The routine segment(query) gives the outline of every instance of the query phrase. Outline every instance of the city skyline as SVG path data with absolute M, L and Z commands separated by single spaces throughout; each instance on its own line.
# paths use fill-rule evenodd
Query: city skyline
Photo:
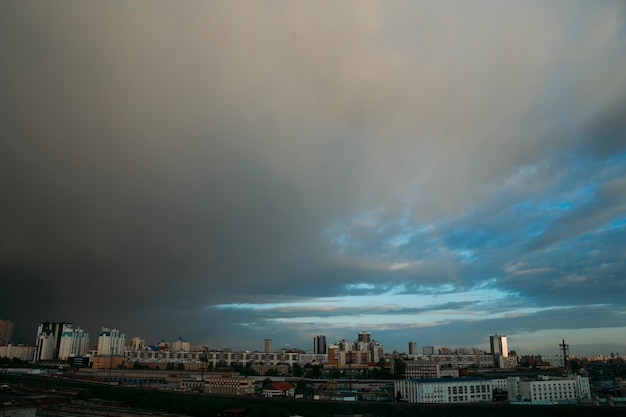
M 312 336 L 323 334 L 331 341 L 366 330 L 385 343 L 385 349 L 406 351 L 409 343 L 490 349 L 488 335 L 506 334 L 509 348 L 526 353 L 558 353 L 558 342 L 567 339 L 573 356 L 626 351 L 626 244 L 626 4 L 620 1 L 484 2 L 479 3 L 350 1 L 335 3 L 272 1 L 267 3 L 146 1 L 85 3 L 27 0 L 0 4 L 0 212 L 0 317 L 14 321 L 13 338 L 31 344 L 39 321 L 71 321 L 95 336 L 103 325 L 150 341 L 181 336 L 197 344 L 242 349 L 271 337 L 274 348 L 311 346 Z
M 559 348 L 557 353 L 550 349 L 546 352 L 526 352 L 513 348 L 508 347 L 507 336 L 501 333 L 497 333 L 486 336 L 488 346 L 477 345 L 447 344 L 433 343 L 421 345 L 415 340 L 407 341 L 405 348 L 388 348 L 383 341 L 376 338 L 368 331 L 359 331 L 357 337 L 353 339 L 344 335 L 340 338 L 327 340 L 326 335 L 317 334 L 312 337 L 310 346 L 298 346 L 286 343 L 273 349 L 273 339 L 265 338 L 260 342 L 261 346 L 257 347 L 254 341 L 241 345 L 236 349 L 230 346 L 212 346 L 195 343 L 186 339 L 181 335 L 171 339 L 163 337 L 155 340 L 145 339 L 138 335 L 127 338 L 122 330 L 103 326 L 98 333 L 97 341 L 93 343 L 78 345 L 85 338 L 89 341 L 89 333 L 74 323 L 66 322 L 59 323 L 49 322 L 39 322 L 37 332 L 38 334 L 34 343 L 21 340 L 13 340 L 8 342 L 14 346 L 23 345 L 36 345 L 39 353 L 40 343 L 39 336 L 42 329 L 46 329 L 50 326 L 66 329 L 61 332 L 73 338 L 65 341 L 74 344 L 74 348 L 81 351 L 96 350 L 98 355 L 105 355 L 109 350 L 111 336 L 115 339 L 117 344 L 115 350 L 116 354 L 121 355 L 127 348 L 131 350 L 141 350 L 140 345 L 151 350 L 156 346 L 170 346 L 173 350 L 176 345 L 187 346 L 184 350 L 191 351 L 207 348 L 211 351 L 222 351 L 226 350 L 260 352 L 274 352 L 300 350 L 315 354 L 321 353 L 326 354 L 326 346 L 339 346 L 373 342 L 383 348 L 386 354 L 395 353 L 410 355 L 424 355 L 451 354 L 444 352 L 449 351 L 463 350 L 470 351 L 476 349 L 492 355 L 507 357 L 512 351 L 514 356 L 534 355 L 551 356 L 560 356 L 562 352 L 562 344 L 558 344 Z M 572 357 L 623 356 L 625 352 L 609 352 L 577 353 Z M 63 353 L 67 356 L 70 350 Z

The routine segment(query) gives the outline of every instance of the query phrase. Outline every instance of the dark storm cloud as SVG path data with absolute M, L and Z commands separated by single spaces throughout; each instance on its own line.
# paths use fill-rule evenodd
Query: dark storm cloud
M 305 349 L 311 335 L 326 329 L 340 339 L 343 330 L 366 325 L 397 343 L 414 329 L 404 322 L 291 324 L 280 320 L 294 315 L 333 318 L 331 312 L 302 309 L 311 299 L 328 297 L 338 301 L 337 314 L 358 316 L 363 307 L 341 304 L 338 299 L 378 294 L 392 304 L 406 294 L 438 296 L 465 291 L 466 300 L 456 306 L 445 300 L 432 310 L 504 313 L 507 299 L 512 313 L 555 306 L 612 303 L 616 311 L 624 310 L 614 291 L 603 297 L 599 281 L 622 287 L 624 195 L 624 68 L 623 4 L 554 3 L 474 8 L 458 18 L 457 4 L 350 2 L 332 5 L 271 2 L 266 4 L 137 2 L 23 2 L 0 5 L 0 272 L 4 287 L 0 315 L 15 320 L 20 337 L 28 341 L 38 320 L 68 320 L 94 331 L 105 324 L 153 341 L 180 335 L 193 342 L 245 348 L 248 341 L 272 333 L 280 345 L 295 342 Z M 502 317 L 487 325 L 483 316 L 470 326 L 477 333 L 522 328 Z M 383 304 L 374 309 L 382 317 L 424 314 L 424 306 L 386 308 Z M 478 307 L 471 294 L 487 287 L 494 292 L 492 303 Z M 218 305 L 264 303 L 267 309 L 218 309 Z M 441 324 L 439 336 L 460 327 L 454 319 Z M 292 310 L 270 307 L 294 302 Z M 564 319 L 553 325 L 568 327 Z

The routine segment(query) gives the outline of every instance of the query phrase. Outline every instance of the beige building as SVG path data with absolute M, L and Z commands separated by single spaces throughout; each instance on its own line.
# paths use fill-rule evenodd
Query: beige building
M 223 376 L 217 377 L 209 376 L 204 378 L 204 393 L 207 394 L 228 395 L 245 396 L 254 394 L 254 378 L 240 376 Z
M 93 356 L 92 365 L 92 369 L 114 369 L 124 364 L 125 360 L 125 356 L 113 355 L 114 356 L 108 355 L 99 355 L 94 357 Z
M 177 340 L 172 343 L 171 347 L 171 351 L 174 352 L 189 352 L 190 350 L 190 344 L 189 342 L 184 340 L 180 336 Z
M 455 378 L 459 378 L 459 369 L 450 367 L 442 367 L 440 363 L 425 359 L 423 360 L 419 360 L 405 361 L 405 379 L 421 379 L 444 378 L 444 377 Z
M 10 343 L 12 340 L 13 331 L 14 327 L 14 321 L 8 320 L 0 319 L 0 345 L 4 345 Z

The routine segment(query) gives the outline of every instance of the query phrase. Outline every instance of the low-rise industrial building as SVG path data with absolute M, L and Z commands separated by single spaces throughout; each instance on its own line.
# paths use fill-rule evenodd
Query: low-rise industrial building
M 438 378 L 436 379 L 423 379 L 399 380 L 394 382 L 394 389 L 400 399 L 412 403 L 466 403 L 492 401 L 493 397 L 493 385 L 491 380 L 476 378 Z
M 576 376 L 572 376 L 568 378 L 550 378 L 546 376 L 542 376 L 537 379 L 531 380 L 522 380 L 518 377 L 511 377 L 507 378 L 507 385 L 508 397 L 510 401 L 527 402 L 537 404 L 550 404 L 562 402 L 569 402 L 585 400 L 591 400 L 591 395 L 588 377 Z

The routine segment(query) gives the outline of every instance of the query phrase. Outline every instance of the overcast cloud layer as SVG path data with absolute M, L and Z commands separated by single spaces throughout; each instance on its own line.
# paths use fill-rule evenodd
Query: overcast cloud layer
M 494 331 L 509 335 L 509 346 L 521 353 L 555 354 L 563 337 L 574 354 L 626 352 L 626 5 L 623 1 L 325 2 L 18 1 L 0 3 L 0 317 L 16 321 L 15 340 L 33 344 L 38 321 L 69 321 L 89 330 L 94 344 L 101 326 L 114 327 L 152 343 L 179 337 L 214 348 L 261 349 L 263 338 L 273 338 L 275 348 L 289 346 L 312 350 L 312 336 L 325 333 L 330 341 L 355 338 L 358 331 L 367 330 L 388 349 L 405 350 L 410 339 L 419 345 L 485 347 Z

